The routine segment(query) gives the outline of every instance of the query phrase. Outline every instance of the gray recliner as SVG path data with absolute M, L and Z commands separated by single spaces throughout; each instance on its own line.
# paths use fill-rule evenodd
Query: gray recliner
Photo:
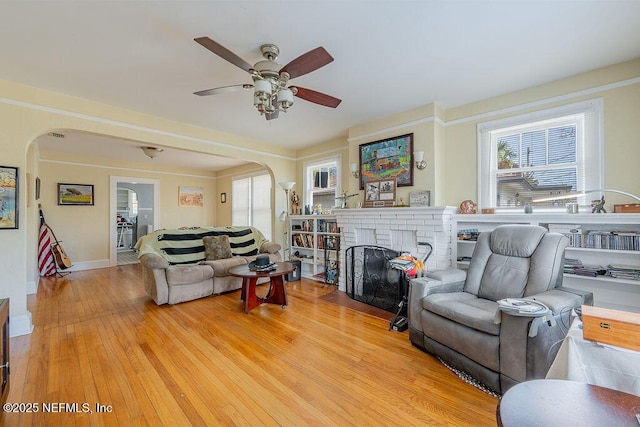
M 544 227 L 528 225 L 502 225 L 489 232 L 480 233 L 467 271 L 454 269 L 430 272 L 426 278 L 415 279 L 410 282 L 408 314 L 409 320 L 409 334 L 412 344 L 438 357 L 448 364 L 467 373 L 486 386 L 501 394 L 515 384 L 529 379 L 544 378 L 567 332 L 571 309 L 593 304 L 592 293 L 562 287 L 564 252 L 569 240 L 561 234 L 548 232 Z M 533 317 L 511 315 L 498 309 L 497 301 L 505 298 L 519 298 L 534 299 L 545 304 L 552 312 L 537 329 L 534 337 L 529 336 Z

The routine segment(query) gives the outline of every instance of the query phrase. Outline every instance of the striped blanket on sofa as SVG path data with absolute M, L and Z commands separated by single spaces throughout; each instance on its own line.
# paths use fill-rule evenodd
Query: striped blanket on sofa
M 231 251 L 234 256 L 250 256 L 258 254 L 260 248 L 267 240 L 257 228 L 242 226 L 228 226 L 226 227 L 204 227 L 177 229 L 159 230 L 148 234 L 139 239 L 135 247 L 139 252 L 138 257 L 148 253 L 156 254 L 163 257 L 172 265 L 196 263 L 205 259 L 203 237 L 208 236 L 227 235 L 230 241 Z

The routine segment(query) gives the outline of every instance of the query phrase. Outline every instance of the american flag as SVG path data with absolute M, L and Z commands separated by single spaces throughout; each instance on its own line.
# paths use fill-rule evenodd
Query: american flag
M 52 236 L 51 231 L 44 221 L 44 219 L 41 212 L 41 224 L 39 236 L 38 251 L 38 265 L 40 276 L 50 276 L 56 274 L 56 268 L 54 258 L 51 250 Z

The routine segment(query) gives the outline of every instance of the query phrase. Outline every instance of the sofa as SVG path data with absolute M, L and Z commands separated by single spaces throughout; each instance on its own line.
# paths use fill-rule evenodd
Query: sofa
M 562 287 L 564 252 L 568 244 L 568 238 L 558 233 L 549 233 L 545 228 L 532 225 L 506 225 L 497 227 L 493 231 L 480 233 L 467 271 L 455 269 L 429 272 L 426 278 L 414 279 L 410 282 L 408 311 L 410 340 L 413 345 L 436 356 L 448 365 L 471 376 L 480 383 L 498 393 L 503 393 L 515 384 L 531 379 L 544 378 L 570 325 L 573 309 L 593 304 L 593 293 Z M 502 310 L 498 301 L 508 298 L 536 300 L 551 310 L 535 323 L 536 315 Z
M 239 289 L 242 285 L 242 278 L 231 276 L 228 272 L 231 267 L 247 264 L 255 259 L 259 255 L 267 254 L 272 262 L 281 261 L 280 251 L 281 246 L 277 243 L 267 240 L 257 228 L 243 226 L 229 226 L 225 227 L 199 227 L 159 230 L 141 237 L 135 245 L 142 268 L 143 281 L 148 295 L 158 305 L 179 303 Z M 228 241 L 228 253 L 223 257 L 215 259 L 205 254 L 205 241 L 213 236 L 224 237 L 224 241 Z M 270 279 L 259 279 L 258 283 L 264 283 Z

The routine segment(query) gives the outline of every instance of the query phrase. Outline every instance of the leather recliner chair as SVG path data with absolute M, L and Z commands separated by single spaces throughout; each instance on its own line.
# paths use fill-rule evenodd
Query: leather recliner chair
M 451 269 L 431 272 L 426 278 L 414 279 L 410 282 L 408 314 L 410 340 L 412 344 L 436 356 L 446 363 L 468 374 L 490 389 L 502 393 L 515 384 L 529 379 L 544 378 L 567 332 L 572 311 L 584 304 L 593 305 L 593 293 L 562 287 L 564 254 L 569 239 L 558 233 L 551 233 L 542 227 L 530 225 L 504 225 L 479 235 L 468 270 Z M 537 327 L 534 337 L 529 336 L 534 317 L 510 314 L 499 309 L 498 301 L 507 298 L 533 299 L 546 305 L 551 313 L 533 325 Z

